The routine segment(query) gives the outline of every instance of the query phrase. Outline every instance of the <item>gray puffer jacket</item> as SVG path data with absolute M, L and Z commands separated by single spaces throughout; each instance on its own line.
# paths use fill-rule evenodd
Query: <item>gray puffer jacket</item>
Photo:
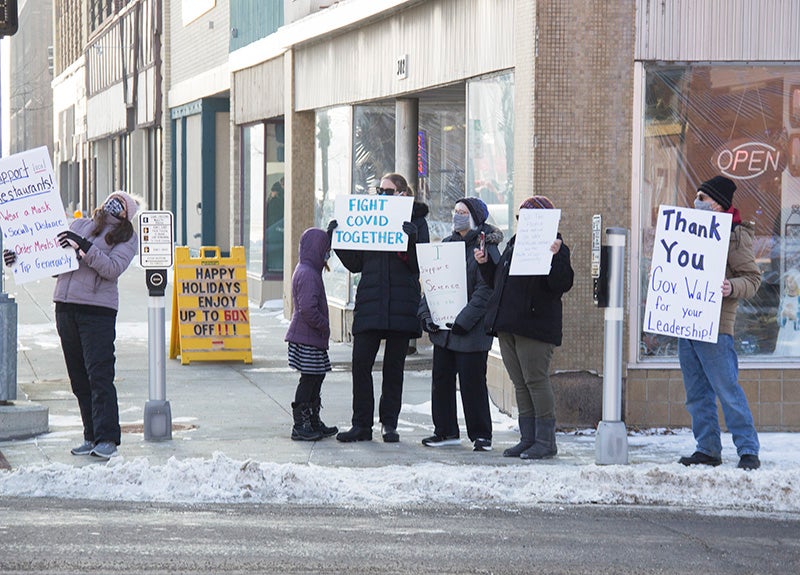
M 53 297 L 54 302 L 89 305 L 119 310 L 118 278 L 129 266 L 138 249 L 138 238 L 135 232 L 127 242 L 110 246 L 105 239 L 105 235 L 118 223 L 111 220 L 97 236 L 90 235 L 95 223 L 90 219 L 83 218 L 74 220 L 69 229 L 94 243 L 79 263 L 79 269 L 58 275 Z

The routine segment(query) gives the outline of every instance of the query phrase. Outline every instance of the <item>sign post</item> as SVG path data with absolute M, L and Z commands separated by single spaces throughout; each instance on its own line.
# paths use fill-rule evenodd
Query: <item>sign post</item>
M 146 269 L 146 282 L 149 294 L 148 312 L 149 386 L 149 400 L 145 403 L 144 416 L 144 439 L 150 441 L 155 441 L 172 439 L 171 407 L 166 398 L 166 349 L 165 326 L 165 296 L 167 281 L 167 270 L 173 266 L 173 214 L 168 211 L 144 211 L 139 216 L 140 264 Z

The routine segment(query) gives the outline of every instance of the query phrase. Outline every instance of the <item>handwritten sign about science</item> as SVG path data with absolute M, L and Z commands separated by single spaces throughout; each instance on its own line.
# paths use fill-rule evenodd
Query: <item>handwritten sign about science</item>
M 74 250 L 61 248 L 56 238 L 58 233 L 69 228 L 66 215 L 55 180 L 51 162 L 47 148 L 41 147 L 0 159 L 0 226 L 3 236 L 3 247 L 17 253 L 17 262 L 12 268 L 15 282 L 19 284 L 67 272 L 79 268 Z
M 372 251 L 388 251 L 401 252 L 406 251 L 408 244 L 408 237 L 402 229 L 403 221 L 410 221 L 414 201 L 412 197 L 398 196 L 345 195 L 335 197 L 334 215 L 338 225 L 333 234 L 332 241 L 332 248 Z
M 252 364 L 252 357 L 246 263 L 243 246 L 231 247 L 231 257 L 221 257 L 218 247 L 201 247 L 199 257 L 191 257 L 188 247 L 182 246 L 175 249 L 175 274 L 170 355 L 171 360 L 181 355 L 181 361 L 184 365 L 197 360 L 240 360 Z
M 420 280 L 431 316 L 431 320 L 443 329 L 447 329 L 444 324 L 453 322 L 457 316 L 467 304 L 467 286 L 465 252 L 464 244 L 460 242 L 447 242 L 432 244 L 416 244 L 420 273 Z
M 560 209 L 520 209 L 519 214 L 519 221 L 509 275 L 546 275 L 550 272 L 553 254 L 550 248 L 556 239 L 561 213 Z
M 724 281 L 732 218 L 731 214 L 671 206 L 660 206 L 649 278 L 643 330 L 648 332 L 714 343 L 717 341 L 722 300 L 721 287 Z

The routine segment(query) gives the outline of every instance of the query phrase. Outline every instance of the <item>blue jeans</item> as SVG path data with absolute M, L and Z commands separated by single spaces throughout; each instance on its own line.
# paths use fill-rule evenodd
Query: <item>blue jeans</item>
M 738 381 L 738 360 L 734 347 L 733 336 L 720 333 L 717 344 L 679 338 L 678 352 L 686 394 L 686 407 L 692 419 L 692 428 L 696 443 L 696 450 L 712 457 L 720 457 L 722 449 L 716 399 L 720 402 L 727 427 L 731 434 L 739 456 L 747 454 L 758 455 L 760 446 L 753 419 L 746 396 Z

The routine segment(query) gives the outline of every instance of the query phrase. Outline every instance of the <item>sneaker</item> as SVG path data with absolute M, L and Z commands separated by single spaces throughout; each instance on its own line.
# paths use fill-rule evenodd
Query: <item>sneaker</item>
M 739 462 L 737 466 L 739 469 L 750 470 L 754 470 L 760 468 L 760 461 L 758 456 L 753 454 L 745 454 L 741 456 L 741 457 Z
M 473 451 L 492 451 L 492 443 L 490 439 L 477 438 L 474 443 Z
M 99 442 L 94 448 L 91 452 L 91 455 L 105 459 L 109 459 L 118 455 L 117 448 L 116 444 L 112 442 Z
M 75 447 L 70 450 L 71 454 L 78 456 L 83 456 L 91 454 L 95 446 L 95 442 L 93 441 L 85 440 L 80 446 Z
M 395 443 L 399 442 L 400 438 L 399 434 L 395 428 L 387 425 L 382 425 L 382 438 L 385 443 Z
M 686 466 L 696 465 L 698 464 L 703 465 L 707 465 L 715 467 L 721 465 L 722 461 L 720 457 L 713 457 L 698 451 L 696 451 L 690 456 L 684 456 L 679 459 L 679 463 Z
M 449 436 L 433 435 L 422 440 L 422 444 L 426 446 L 431 447 L 451 446 L 460 445 L 461 441 L 458 436 Z

